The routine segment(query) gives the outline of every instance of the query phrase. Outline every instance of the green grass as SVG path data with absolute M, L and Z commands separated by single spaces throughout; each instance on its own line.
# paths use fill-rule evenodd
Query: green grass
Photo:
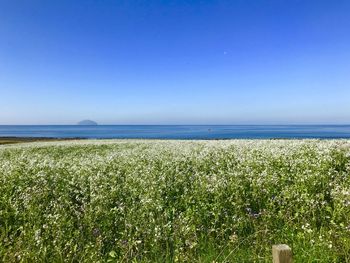
M 345 140 L 322 141 L 318 140 L 270 140 L 190 141 L 105 140 L 101 141 L 46 142 L 0 146 L 0 262 L 217 262 L 271 262 L 271 245 L 285 242 L 292 247 L 295 262 L 350 262 L 350 142 Z

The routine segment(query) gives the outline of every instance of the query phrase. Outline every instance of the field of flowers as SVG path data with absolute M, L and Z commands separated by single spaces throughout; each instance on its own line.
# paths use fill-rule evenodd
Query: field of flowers
M 295 262 L 350 262 L 350 140 L 242 140 L 212 141 L 122 140 L 46 142 L 0 146 L 0 262 L 271 262 L 271 244 L 286 243 L 293 248 Z

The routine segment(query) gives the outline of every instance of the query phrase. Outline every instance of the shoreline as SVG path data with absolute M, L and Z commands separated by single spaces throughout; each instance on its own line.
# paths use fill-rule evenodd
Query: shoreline
M 21 143 L 34 142 L 39 142 L 60 141 L 79 140 L 84 140 L 84 138 L 74 137 L 76 138 L 64 138 L 46 137 L 24 137 L 7 136 L 3 137 L 0 137 L 0 145 L 11 144 Z
M 322 137 L 324 138 L 316 137 L 297 137 L 291 138 L 285 137 L 277 138 L 279 137 L 263 138 L 204 138 L 127 138 L 129 137 L 121 138 L 108 138 L 110 137 L 102 138 L 75 137 L 64 138 L 54 137 L 25 137 L 7 136 L 1 137 L 0 135 L 0 146 L 3 145 L 23 143 L 38 142 L 50 142 L 69 141 L 82 140 L 80 141 L 89 140 L 145 140 L 149 141 L 156 140 L 161 140 L 167 141 L 165 140 L 178 141 L 218 141 L 241 140 L 258 140 L 256 141 L 263 140 L 275 141 L 282 140 L 282 141 L 289 140 L 295 141 L 304 140 L 317 140 L 326 141 L 331 140 L 329 141 L 336 140 L 350 140 L 350 138 L 346 137 Z

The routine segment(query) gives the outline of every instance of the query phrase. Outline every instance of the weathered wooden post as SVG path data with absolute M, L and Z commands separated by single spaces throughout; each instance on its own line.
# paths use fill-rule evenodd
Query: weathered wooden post
M 280 245 L 273 245 L 272 247 L 273 263 L 292 263 L 292 252 L 291 248 L 287 245 L 283 244 L 278 244 Z

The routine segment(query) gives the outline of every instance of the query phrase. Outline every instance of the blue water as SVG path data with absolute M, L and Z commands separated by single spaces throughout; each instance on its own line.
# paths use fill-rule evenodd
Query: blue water
M 89 126 L 67 125 L 46 125 L 24 126 L 0 125 L 0 137 L 43 137 L 66 138 L 138 138 L 161 139 L 229 139 L 258 138 L 350 138 L 350 125 L 109 125 Z

